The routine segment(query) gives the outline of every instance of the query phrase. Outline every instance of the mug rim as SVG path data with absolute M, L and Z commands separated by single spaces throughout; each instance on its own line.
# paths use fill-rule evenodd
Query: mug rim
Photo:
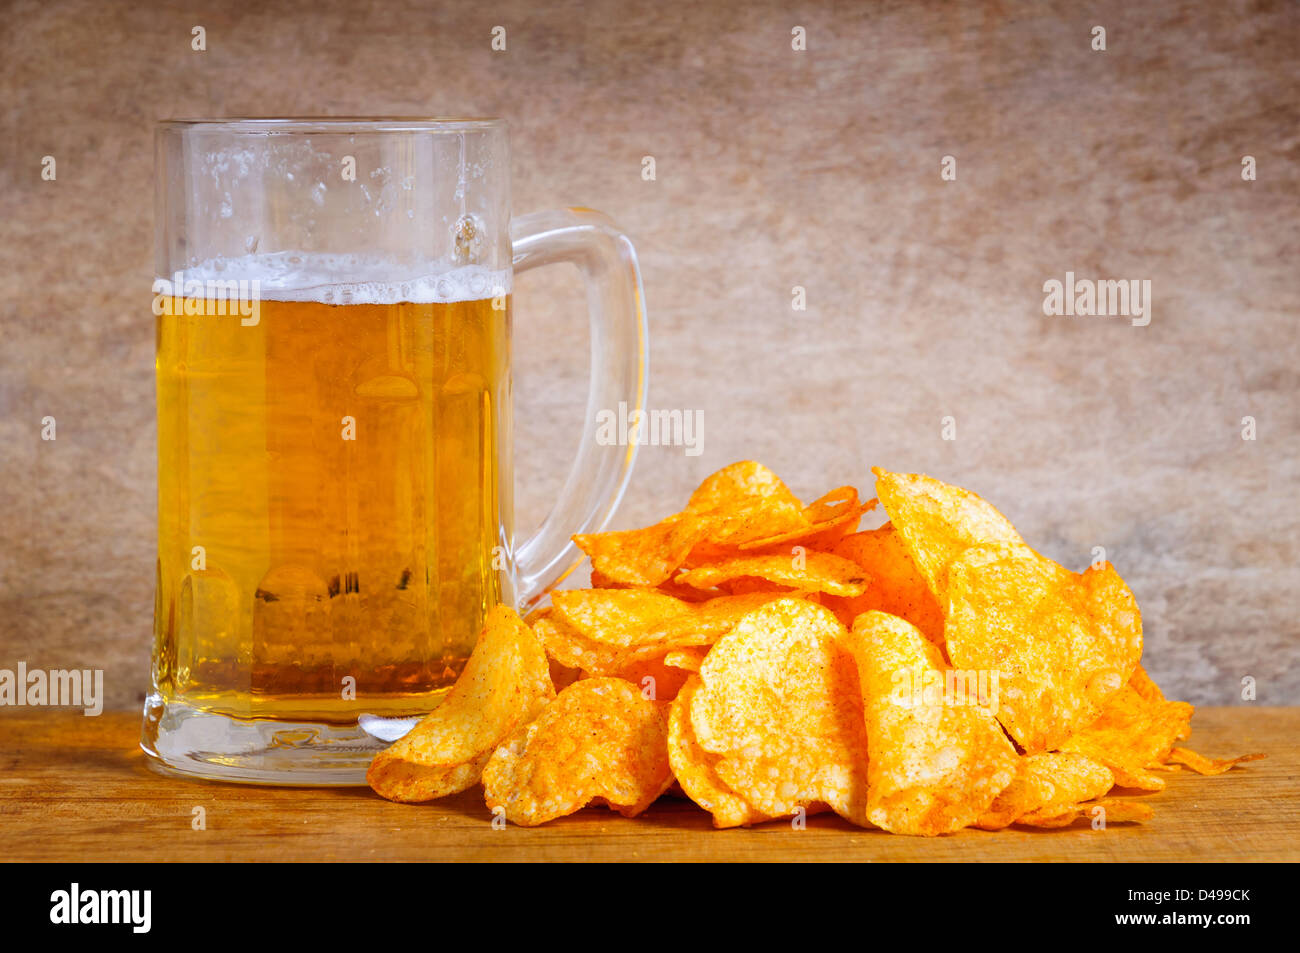
M 284 117 L 170 118 L 155 121 L 158 129 L 209 131 L 262 135 L 276 133 L 367 133 L 414 132 L 456 133 L 502 129 L 508 125 L 506 119 L 494 117 L 405 117 L 401 116 L 351 117 L 322 116 L 318 117 Z

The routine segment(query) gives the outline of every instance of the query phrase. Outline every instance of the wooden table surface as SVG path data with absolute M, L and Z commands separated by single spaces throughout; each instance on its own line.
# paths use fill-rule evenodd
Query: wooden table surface
M 57 861 L 283 861 L 320 860 L 615 861 L 849 861 L 1219 861 L 1300 860 L 1300 708 L 1205 708 L 1196 712 L 1190 746 L 1211 757 L 1262 751 L 1269 757 L 1215 778 L 1173 773 L 1164 792 L 1146 795 L 1156 812 L 1151 822 L 1093 831 L 1085 822 L 1063 830 L 965 831 L 943 838 L 911 838 L 855 828 L 830 814 L 811 817 L 803 831 L 781 821 L 746 830 L 713 831 L 707 814 L 685 801 L 665 797 L 637 820 L 595 807 L 536 829 L 494 829 L 478 789 L 428 805 L 392 805 L 365 789 L 294 789 L 197 782 L 164 777 L 149 769 L 137 746 L 139 716 L 120 712 L 89 718 L 70 712 L 5 710 L 0 716 L 0 857 L 6 860 Z M 193 830 L 194 807 L 205 808 L 206 830 Z

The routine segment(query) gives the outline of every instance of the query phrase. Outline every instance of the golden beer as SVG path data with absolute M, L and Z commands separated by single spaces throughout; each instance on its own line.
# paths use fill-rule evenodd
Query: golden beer
M 154 314 L 157 322 L 158 544 L 151 683 L 144 700 L 140 743 L 151 767 L 166 773 L 249 783 L 363 785 L 372 756 L 440 703 L 471 653 L 487 609 L 499 601 L 526 611 L 579 563 L 572 534 L 599 531 L 609 520 L 627 485 L 637 446 L 603 440 L 585 424 L 561 491 L 531 534 L 514 539 L 510 354 L 510 293 L 515 275 L 552 264 L 572 263 L 583 277 L 591 335 L 587 408 L 644 409 L 647 371 L 642 285 L 633 243 L 607 216 L 582 207 L 514 215 L 511 209 L 509 135 L 503 119 L 318 118 L 168 119 L 156 127 Z
M 473 646 L 486 609 L 503 598 L 510 515 L 509 297 L 379 303 L 397 296 L 361 286 L 359 291 L 314 296 L 319 300 L 260 300 L 255 324 L 206 301 L 202 314 L 187 314 L 180 302 L 157 318 L 159 537 L 153 680 L 162 701 L 232 716 L 335 723 L 355 722 L 358 711 L 394 715 L 426 712 L 453 682 Z

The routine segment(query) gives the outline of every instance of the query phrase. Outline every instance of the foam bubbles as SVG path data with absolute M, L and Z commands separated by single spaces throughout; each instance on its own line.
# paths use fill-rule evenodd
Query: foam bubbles
M 477 265 L 455 267 L 436 262 L 409 264 L 376 257 L 304 252 L 280 252 L 210 260 L 184 270 L 183 281 L 258 281 L 261 300 L 316 302 L 328 304 L 448 303 L 490 298 L 511 291 L 511 270 L 496 270 Z

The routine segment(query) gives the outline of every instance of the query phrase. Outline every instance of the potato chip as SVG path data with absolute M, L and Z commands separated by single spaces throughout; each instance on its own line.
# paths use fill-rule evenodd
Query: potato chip
M 944 691 L 946 666 L 939 650 L 911 624 L 895 616 L 873 611 L 857 617 L 849 643 L 860 673 L 870 759 L 867 765 L 867 820 L 893 833 L 930 836 L 954 832 L 977 821 L 1016 776 L 1018 756 L 997 722 L 979 700 Z M 939 685 L 937 693 L 926 690 Z
M 707 478 L 691 496 L 686 510 L 706 519 L 709 525 L 708 541 L 718 545 L 739 544 L 808 526 L 802 504 L 774 472 L 753 461 L 743 461 L 724 468 Z
M 676 569 L 684 563 L 690 552 L 707 534 L 709 525 L 687 512 L 670 517 L 652 526 L 641 529 L 574 535 L 574 542 L 591 559 L 594 569 L 610 582 L 647 586 L 657 585 L 668 579 Z
M 778 584 L 802 590 L 826 592 L 837 596 L 859 596 L 866 590 L 868 580 L 861 567 L 849 560 L 826 553 L 805 552 L 795 556 L 789 554 L 746 556 L 695 568 L 677 577 L 679 581 L 700 588 L 707 588 L 745 577 L 756 577 Z
M 1050 752 L 1034 754 L 1018 759 L 1015 778 L 994 800 L 988 810 L 976 821 L 975 826 L 987 830 L 1002 829 L 1030 814 L 1040 817 L 1055 817 L 1075 809 L 1079 803 L 1104 796 L 1114 784 L 1113 774 L 1104 765 L 1077 753 Z
M 707 647 L 688 647 L 667 652 L 663 660 L 665 665 L 681 669 L 690 672 L 698 672 L 708 651 Z
M 852 822 L 865 825 L 867 748 L 856 664 L 840 642 L 847 634 L 830 610 L 802 600 L 784 597 L 747 614 L 711 648 L 699 671 L 700 686 L 690 703 L 690 721 L 701 749 L 717 758 L 715 768 L 721 782 L 760 812 L 776 818 L 823 803 Z
M 554 663 L 598 676 L 621 676 L 625 671 L 659 659 L 674 649 L 711 645 L 752 609 L 781 597 L 780 593 L 762 593 L 740 596 L 724 596 L 693 605 L 685 603 L 689 610 L 638 629 L 620 628 L 615 620 L 612 628 L 604 629 L 596 623 L 614 605 L 585 600 L 573 603 L 580 606 L 577 616 L 589 628 L 582 632 L 554 608 L 537 618 L 534 631 Z M 616 593 L 624 590 L 592 590 L 598 593 Z
M 586 638 L 608 645 L 624 648 L 641 643 L 640 635 L 646 630 L 676 616 L 692 613 L 692 604 L 652 589 L 642 588 L 598 589 L 553 591 L 551 595 L 554 617 L 566 623 Z
M 1094 722 L 1109 699 L 1129 680 L 1142 653 L 1141 618 L 1131 592 L 1108 563 L 1078 575 L 1034 554 L 1010 556 L 1002 549 L 967 548 L 949 570 L 947 617 L 944 636 L 949 659 L 955 668 L 1000 671 L 999 722 L 1027 753 L 1056 749 L 1077 731 Z
M 656 587 L 668 580 L 676 569 L 685 564 L 692 551 L 726 550 L 746 542 L 805 528 L 809 525 L 799 501 L 772 471 L 750 460 L 729 466 L 708 477 L 691 496 L 686 509 L 652 526 L 641 529 L 574 536 L 575 543 L 591 558 L 594 569 L 608 582 Z
M 693 587 L 682 585 L 670 578 L 653 587 L 658 591 L 688 602 L 701 602 L 725 593 L 707 590 L 700 590 Z M 635 588 L 633 585 L 614 581 L 594 568 L 590 575 L 590 584 L 592 589 L 618 589 Z
M 760 592 L 777 592 L 787 595 L 792 594 L 797 591 L 795 587 L 780 585 L 757 576 L 739 576 L 719 583 L 716 589 L 705 589 L 699 591 L 717 591 L 732 595 L 742 595 Z
M 940 605 L 917 569 L 902 540 L 891 524 L 887 523 L 879 528 L 846 536 L 836 544 L 833 550 L 834 555 L 851 560 L 863 569 L 870 581 L 863 595 L 851 598 L 829 597 L 825 604 L 834 611 L 844 624 L 851 627 L 856 616 L 869 611 L 879 611 L 900 617 L 915 626 L 931 642 L 943 647 L 944 616 Z
M 974 493 L 921 474 L 896 474 L 874 467 L 877 494 L 921 575 L 942 606 L 946 600 L 948 570 L 969 547 L 1003 550 L 1007 556 L 1026 556 L 1033 553 L 1009 521 L 1000 512 Z
M 1263 755 L 1214 760 L 1173 745 L 1187 737 L 1192 706 L 1168 701 L 1140 665 L 1143 629 L 1134 596 L 1109 564 L 1077 574 L 1036 553 L 996 509 L 973 493 L 923 475 L 873 471 L 890 523 L 857 533 L 862 514 L 878 504 L 845 485 L 805 506 L 770 469 L 746 460 L 708 476 L 681 511 L 647 528 L 573 537 L 591 559 L 591 589 L 551 592 L 551 605 L 529 614 L 553 702 L 518 722 L 484 762 L 471 732 L 454 758 L 450 742 L 431 727 L 424 764 L 399 768 L 419 772 L 417 797 L 464 789 L 482 775 L 489 804 L 520 825 L 535 825 L 595 803 L 635 815 L 665 790 L 691 799 L 712 814 L 715 827 L 743 826 L 794 814 L 833 810 L 855 823 L 907 834 L 939 835 L 967 826 L 1063 828 L 1079 822 L 1128 822 L 1151 816 L 1148 804 L 1108 798 L 1112 786 L 1161 789 L 1161 774 L 1183 769 L 1218 774 Z M 477 693 L 486 721 L 499 725 L 502 690 L 483 649 L 478 656 L 486 687 L 467 687 L 443 717 L 471 720 Z
M 845 486 L 832 491 L 805 507 L 802 514 L 807 525 L 777 535 L 751 540 L 737 546 L 739 552 L 763 552 L 778 549 L 788 552 L 791 545 L 798 544 L 809 550 L 830 550 L 840 539 L 856 530 L 863 514 L 877 506 L 875 499 L 860 504 L 856 488 Z
M 629 818 L 642 812 L 670 786 L 673 780 L 667 752 L 668 703 L 648 700 L 629 682 L 615 678 L 582 679 L 562 691 L 532 722 L 518 730 L 494 751 L 483 772 L 486 804 L 494 811 L 501 808 L 509 822 L 531 827 L 575 812 L 594 801 L 601 801 Z
M 1165 697 L 1158 685 L 1151 679 L 1140 664 L 1135 669 L 1129 680 L 1129 684 L 1142 698 L 1152 701 L 1164 701 Z
M 1227 772 L 1237 765 L 1267 757 L 1261 753 L 1249 754 L 1226 759 L 1210 759 L 1186 748 L 1175 747 L 1171 750 L 1168 760 L 1174 763 L 1184 765 L 1200 775 L 1217 775 Z
M 1166 781 L 1147 770 L 1147 766 L 1167 761 L 1175 742 L 1188 737 L 1193 706 L 1182 702 L 1160 701 L 1145 698 L 1131 685 L 1125 685 L 1107 704 L 1094 722 L 1065 741 L 1060 748 L 1086 755 L 1111 769 L 1119 786 L 1154 791 L 1163 790 Z
M 555 695 L 549 675 L 548 661 L 539 641 L 513 610 L 499 605 L 489 611 L 482 631 L 464 670 L 442 703 L 402 738 L 375 756 L 367 772 L 367 781 L 376 792 L 389 800 L 409 802 L 427 801 L 462 791 L 476 784 L 487 761 L 498 744 L 520 726 L 531 720 Z
M 691 673 L 680 668 L 668 665 L 663 657 L 659 657 L 632 663 L 616 670 L 612 676 L 631 682 L 650 700 L 673 701 Z M 587 677 L 598 677 L 588 673 L 583 673 Z
M 746 826 L 770 819 L 725 785 L 717 774 L 715 765 L 717 758 L 700 748 L 690 721 L 690 705 L 700 684 L 698 676 L 691 676 L 679 691 L 670 711 L 668 735 L 668 751 L 671 770 L 684 793 L 694 802 L 713 815 L 713 823 L 716 828 Z
M 777 599 L 786 597 L 785 593 L 762 592 L 718 597 L 692 607 L 690 612 L 673 617 L 639 632 L 634 644 L 618 653 L 615 658 L 616 665 L 624 666 L 660 656 L 673 649 L 710 646 L 729 631 L 737 622 L 751 611 Z
M 1081 818 L 1091 821 L 1104 818 L 1105 823 L 1130 823 L 1148 820 L 1154 813 L 1149 805 L 1134 801 L 1109 799 L 1102 799 L 1070 806 L 1052 813 L 1032 812 L 1017 819 L 1017 824 L 1042 828 L 1061 828 L 1071 825 Z

